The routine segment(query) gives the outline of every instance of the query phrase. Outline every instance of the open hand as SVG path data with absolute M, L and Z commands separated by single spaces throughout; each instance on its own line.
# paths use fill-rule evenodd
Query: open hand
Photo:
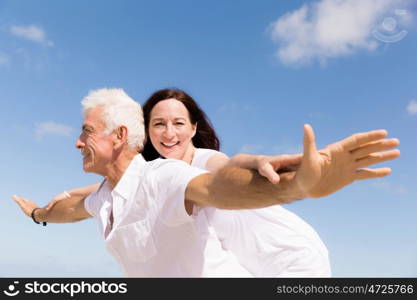
M 35 208 L 39 207 L 38 206 L 35 202 L 25 198 L 20 197 L 16 195 L 13 195 L 12 197 L 15 202 L 16 202 L 25 214 L 29 217 L 31 217 L 32 212 Z
M 386 139 L 387 134 L 387 130 L 378 130 L 355 134 L 338 142 L 332 144 L 319 151 L 316 148 L 314 133 L 311 125 L 304 125 L 304 153 L 301 164 L 296 174 L 296 181 L 301 190 L 309 197 L 317 198 L 328 195 L 357 180 L 367 179 L 387 176 L 391 172 L 391 168 L 379 168 L 371 169 L 366 167 L 399 157 L 400 153 L 398 149 L 386 151 L 399 145 L 398 139 Z

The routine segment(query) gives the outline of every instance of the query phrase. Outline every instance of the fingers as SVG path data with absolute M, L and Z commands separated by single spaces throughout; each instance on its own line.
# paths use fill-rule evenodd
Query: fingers
M 283 155 L 283 160 L 282 158 L 281 166 L 284 167 L 298 165 L 301 163 L 303 155 L 301 154 L 290 154 L 286 155 Z
M 314 132 L 312 128 L 309 124 L 305 124 L 304 127 L 304 156 L 307 158 L 311 155 L 317 151 L 315 141 L 315 137 Z
M 394 147 L 397 147 L 400 143 L 398 139 L 393 138 L 391 139 L 385 139 L 374 142 L 369 143 L 362 146 L 352 151 L 351 152 L 353 156 L 355 159 L 359 159 L 363 158 L 368 155 L 375 152 L 378 152 L 390 149 Z
M 258 169 L 259 174 L 267 178 L 270 182 L 274 184 L 279 183 L 280 179 L 279 174 L 276 172 L 283 171 L 287 171 L 292 170 L 293 166 L 298 166 L 301 162 L 302 158 L 302 154 L 290 154 L 286 155 L 279 155 L 267 157 L 263 157 L 258 163 Z
M 358 133 L 351 136 L 339 142 L 345 149 L 350 150 L 348 151 L 354 150 L 364 144 L 379 140 L 387 136 L 388 132 L 385 130 L 374 130 L 376 131 L 371 131 L 363 133 Z
M 34 207 L 32 206 L 35 206 L 26 199 L 21 197 L 20 197 L 16 195 L 12 195 L 13 200 L 17 203 L 23 212 L 29 217 Z
M 280 163 L 280 156 L 276 156 L 271 158 L 267 158 L 266 156 L 260 156 L 260 159 L 258 159 L 258 165 L 257 169 L 259 174 L 262 176 L 266 177 L 270 182 L 274 184 L 279 182 L 280 181 L 280 177 L 279 176 L 275 171 L 274 167 L 271 163 L 270 160 L 275 162 L 279 168 Z
M 372 153 L 365 157 L 356 161 L 356 165 L 354 165 L 358 168 L 361 168 L 369 166 L 375 164 L 390 160 L 392 160 L 400 156 L 400 151 L 397 149 L 394 150 L 382 152 Z
M 375 178 L 384 177 L 390 174 L 392 169 L 388 168 L 368 169 L 364 168 L 366 169 L 360 169 L 356 171 L 356 173 L 355 180 L 359 180 L 370 179 Z
M 300 164 L 302 160 L 302 154 L 286 154 L 284 155 L 279 155 L 273 156 L 269 158 L 269 163 L 273 166 L 276 171 L 279 171 L 279 169 L 295 166 Z
M 273 167 L 270 163 L 267 163 L 258 169 L 259 174 L 267 178 L 270 182 L 274 184 L 279 183 L 280 179 L 279 175 L 276 172 Z
M 22 207 L 26 201 L 25 199 L 18 196 L 14 194 L 15 195 L 12 195 L 13 200 L 20 206 Z

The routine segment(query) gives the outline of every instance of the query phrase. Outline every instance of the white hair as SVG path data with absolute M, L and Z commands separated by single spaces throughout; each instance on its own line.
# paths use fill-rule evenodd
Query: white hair
M 107 89 L 105 88 L 91 91 L 81 102 L 83 109 L 84 118 L 88 112 L 88 111 L 98 106 L 103 107 L 103 121 L 106 127 L 104 134 L 109 134 L 118 127 L 123 125 L 127 127 L 128 131 L 128 145 L 130 150 L 135 151 L 142 151 L 145 137 L 143 114 L 141 106 L 125 93 L 123 89 Z

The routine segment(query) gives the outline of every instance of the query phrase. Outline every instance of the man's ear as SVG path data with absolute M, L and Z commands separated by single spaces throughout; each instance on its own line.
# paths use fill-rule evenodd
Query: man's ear
M 126 126 L 122 125 L 123 126 L 119 126 L 115 131 L 115 136 L 116 138 L 114 143 L 116 144 L 114 145 L 125 145 L 123 144 L 127 143 L 128 137 L 128 129 Z

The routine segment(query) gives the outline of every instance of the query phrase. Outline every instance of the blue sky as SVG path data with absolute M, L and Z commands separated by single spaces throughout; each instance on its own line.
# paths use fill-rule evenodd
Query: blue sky
M 0 191 L 2 202 L 0 224 L 4 234 L 0 252 L 0 277 L 118 277 L 123 275 L 106 251 L 94 219 L 72 224 L 50 224 L 46 227 L 37 226 L 22 214 L 11 198 L 15 193 L 32 199 L 43 205 L 63 190 L 99 182 L 99 176 L 83 173 L 80 152 L 73 147 L 82 121 L 80 101 L 90 90 L 105 87 L 120 87 L 141 104 L 155 90 L 168 87 L 182 88 L 191 94 L 207 112 L 222 141 L 222 151 L 231 156 L 240 152 L 271 154 L 301 151 L 303 123 L 313 124 L 319 148 L 357 132 L 385 128 L 390 136 L 400 139 L 401 158 L 382 165 L 392 167 L 393 173 L 387 178 L 357 182 L 333 195 L 319 199 L 307 199 L 286 206 L 314 227 L 329 249 L 333 273 L 337 277 L 417 277 L 417 210 L 414 167 L 417 163 L 417 58 L 416 1 L 408 0 L 233 1 L 102 1 L 2 0 L 0 4 L 0 120 L 2 169 Z

